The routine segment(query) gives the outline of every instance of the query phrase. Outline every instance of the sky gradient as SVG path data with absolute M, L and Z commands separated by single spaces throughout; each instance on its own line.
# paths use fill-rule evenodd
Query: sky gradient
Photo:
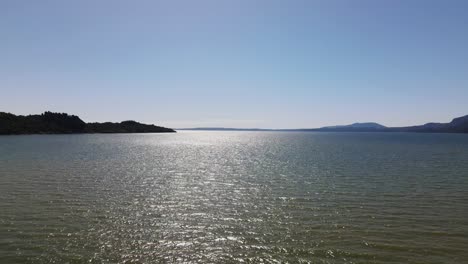
M 389 126 L 400 126 L 436 122 L 449 122 L 452 118 L 468 114 L 468 1 L 333 1 L 214 1 L 122 1 L 116 0 L 48 1 L 0 0 L 0 110 L 17 114 L 40 113 L 47 110 L 76 114 L 86 121 L 120 121 L 129 119 L 177 128 L 206 126 L 280 128 L 305 128 L 373 121 Z

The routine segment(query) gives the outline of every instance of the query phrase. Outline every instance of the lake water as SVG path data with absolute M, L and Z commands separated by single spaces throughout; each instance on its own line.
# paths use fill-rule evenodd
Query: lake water
M 221 132 L 183 132 L 174 134 L 56 135 L 0 136 L 0 263 L 236 263 L 240 262 L 255 263 L 468 263 L 468 135 L 449 134 L 370 133 Z

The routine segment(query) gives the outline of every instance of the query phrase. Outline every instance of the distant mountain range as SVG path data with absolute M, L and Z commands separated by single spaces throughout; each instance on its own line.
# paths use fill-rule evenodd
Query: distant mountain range
M 423 125 L 418 126 L 400 127 L 388 128 L 389 131 L 393 131 L 416 132 L 423 132 L 446 133 L 468 133 L 468 115 L 466 115 L 461 117 L 455 118 L 449 123 L 427 123 Z
M 328 126 L 320 128 L 285 129 L 272 129 L 250 128 L 234 128 L 212 127 L 189 128 L 177 129 L 178 130 L 191 130 L 214 131 L 299 131 L 322 132 L 409 132 L 432 133 L 468 133 L 468 115 L 456 118 L 449 123 L 428 123 L 423 125 L 402 127 L 387 127 L 374 122 L 356 123 L 348 125 Z
M 48 112 L 38 115 L 30 115 L 26 116 L 16 115 L 10 113 L 0 112 L 0 135 L 19 134 L 60 134 L 83 133 L 152 133 L 175 132 L 173 129 L 152 125 L 142 124 L 135 121 L 125 121 L 118 123 L 107 122 L 103 123 L 86 123 L 77 116 L 63 113 L 56 113 Z
M 388 128 L 380 124 L 373 122 L 366 122 L 364 123 L 354 123 L 350 125 L 329 126 L 320 128 L 319 130 L 326 131 L 332 131 L 341 130 L 343 131 L 364 130 L 368 131 L 381 130 Z
M 118 123 L 107 122 L 103 123 L 86 123 L 77 116 L 63 113 L 56 113 L 48 112 L 38 115 L 30 115 L 26 116 L 16 115 L 10 113 L 0 112 L 0 135 L 13 134 L 59 134 L 82 133 L 153 133 L 176 132 L 172 129 L 159 126 L 143 124 L 133 121 L 125 121 Z M 423 125 L 402 127 L 387 127 L 377 123 L 372 122 L 360 123 L 355 123 L 348 125 L 328 126 L 320 128 L 284 129 L 241 128 L 206 127 L 194 128 L 185 128 L 177 130 L 223 131 L 288 131 L 333 132 L 409 132 L 432 133 L 468 133 L 468 115 L 456 118 L 449 123 L 428 123 Z

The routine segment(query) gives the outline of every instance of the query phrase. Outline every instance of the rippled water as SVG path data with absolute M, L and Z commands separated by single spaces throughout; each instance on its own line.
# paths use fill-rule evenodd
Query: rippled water
M 265 263 L 285 262 L 298 263 L 468 263 L 468 135 L 383 133 L 302 133 L 246 132 L 184 132 L 174 134 L 66 135 L 0 136 L 0 263 L 153 263 L 166 262 L 234 263 L 238 262 Z

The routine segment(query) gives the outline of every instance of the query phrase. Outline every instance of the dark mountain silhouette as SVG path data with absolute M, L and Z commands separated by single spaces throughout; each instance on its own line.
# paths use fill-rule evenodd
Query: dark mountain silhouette
M 427 123 L 423 125 L 417 126 L 402 127 L 388 128 L 389 131 L 413 132 L 417 132 L 450 133 L 468 133 L 468 115 L 466 115 L 461 117 L 455 118 L 449 123 Z
M 217 127 L 185 128 L 179 130 L 193 130 L 216 131 L 280 131 L 313 132 L 408 132 L 431 133 L 468 133 L 468 115 L 456 118 L 449 123 L 429 123 L 417 126 L 399 127 L 387 127 L 374 122 L 356 123 L 350 125 L 330 126 L 319 128 L 310 128 L 288 129 L 279 129 L 245 128 L 227 128 Z
M 149 133 L 176 132 L 172 129 L 158 126 L 142 124 L 134 121 L 126 121 L 119 123 L 112 123 L 108 122 L 104 123 L 86 123 L 77 116 L 64 113 L 56 113 L 48 112 L 38 115 L 30 115 L 26 116 L 16 115 L 9 113 L 0 112 L 0 134 L 60 134 L 83 133 Z

